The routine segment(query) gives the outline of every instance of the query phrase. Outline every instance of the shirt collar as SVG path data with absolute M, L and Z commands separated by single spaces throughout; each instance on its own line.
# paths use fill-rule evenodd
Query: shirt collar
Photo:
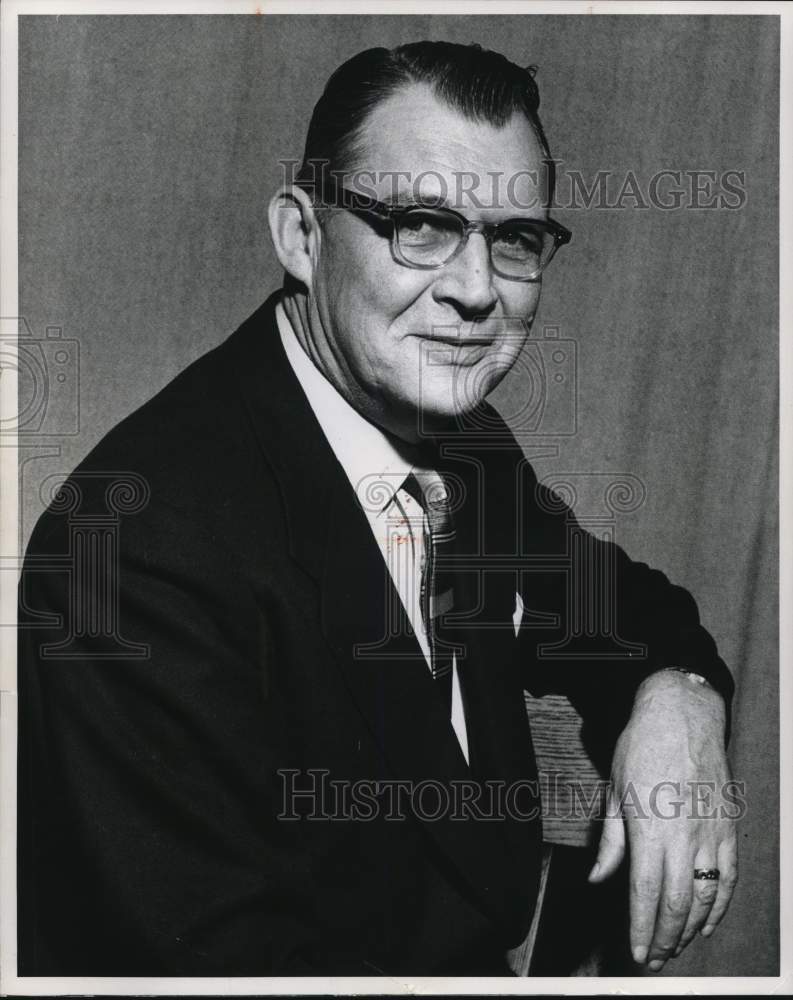
M 407 475 L 415 468 L 412 460 L 399 451 L 389 437 L 378 427 L 359 414 L 318 369 L 300 344 L 281 301 L 276 305 L 276 319 L 281 340 L 289 362 L 335 455 L 345 472 L 364 510 L 371 516 L 375 516 L 389 506 Z

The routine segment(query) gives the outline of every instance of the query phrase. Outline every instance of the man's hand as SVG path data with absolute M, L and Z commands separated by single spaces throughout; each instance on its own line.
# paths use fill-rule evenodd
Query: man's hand
M 709 936 L 726 911 L 737 880 L 737 842 L 734 800 L 724 800 L 724 790 L 730 776 L 724 748 L 725 709 L 722 697 L 713 689 L 680 672 L 670 670 L 653 673 L 639 688 L 630 721 L 621 735 L 614 756 L 608 807 L 597 860 L 588 880 L 598 883 L 616 872 L 624 855 L 627 829 L 630 864 L 630 941 L 634 960 L 657 972 L 671 955 L 676 957 L 697 933 Z M 694 880 L 694 869 L 719 869 L 719 880 Z

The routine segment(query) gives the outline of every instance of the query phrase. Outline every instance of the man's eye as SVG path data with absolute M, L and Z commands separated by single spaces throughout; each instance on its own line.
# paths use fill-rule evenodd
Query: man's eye
M 543 247 L 543 239 L 542 234 L 539 230 L 527 228 L 505 230 L 499 234 L 495 243 L 495 249 L 499 252 L 512 257 L 527 258 L 541 254 Z
M 434 244 L 454 239 L 459 226 L 453 218 L 444 216 L 440 213 L 417 211 L 408 213 L 401 218 L 399 225 L 400 239 L 402 243 L 413 245 Z
M 431 227 L 430 221 L 420 216 L 412 215 L 404 219 L 401 227 L 404 232 L 411 233 L 419 233 Z
M 416 212 L 412 212 L 402 217 L 400 229 L 408 235 L 427 234 L 438 231 L 440 227 L 440 222 L 432 215 L 426 213 Z

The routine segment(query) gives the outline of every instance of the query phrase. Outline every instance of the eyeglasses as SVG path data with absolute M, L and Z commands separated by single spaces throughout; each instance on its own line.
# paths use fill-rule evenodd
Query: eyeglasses
M 483 235 L 488 245 L 491 265 L 496 274 L 508 280 L 527 282 L 537 281 L 559 248 L 571 241 L 572 233 L 554 220 L 535 220 L 515 218 L 499 223 L 471 222 L 455 210 L 421 205 L 392 206 L 338 185 L 333 185 L 333 198 L 324 204 L 370 216 L 382 223 L 390 225 L 392 254 L 397 262 L 411 268 L 429 270 L 442 268 L 463 251 L 471 234 L 476 233 Z

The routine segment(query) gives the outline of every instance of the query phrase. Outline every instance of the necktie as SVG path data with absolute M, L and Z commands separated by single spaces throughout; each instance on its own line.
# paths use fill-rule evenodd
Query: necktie
M 443 637 L 449 631 L 444 626 L 444 617 L 452 611 L 454 605 L 453 576 L 448 562 L 444 563 L 453 550 L 455 534 L 449 501 L 449 494 L 442 478 L 436 471 L 415 471 L 405 479 L 404 488 L 422 507 L 426 513 L 424 555 L 421 571 L 420 607 L 431 655 L 432 674 L 449 714 L 451 710 L 453 663 L 454 646 Z

